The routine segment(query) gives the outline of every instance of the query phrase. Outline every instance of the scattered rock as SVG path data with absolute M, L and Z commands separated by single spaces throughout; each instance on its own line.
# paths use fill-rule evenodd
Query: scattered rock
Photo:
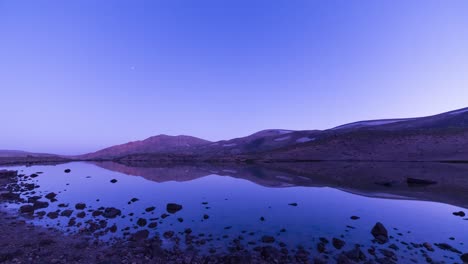
M 60 215 L 66 217 L 70 217 L 73 212 L 73 210 L 65 210 L 63 211 L 62 211 Z
M 206 219 L 204 220 L 209 219 L 209 215 L 205 214 L 204 213 L 203 219 Z
M 22 213 L 33 213 L 35 209 L 33 205 L 24 205 L 20 207 L 19 211 Z
M 145 229 L 146 230 L 141 230 L 135 233 L 131 236 L 131 240 L 135 241 L 139 241 L 144 240 L 149 236 L 149 231 Z
M 78 213 L 77 216 L 79 218 L 84 218 L 86 215 L 87 214 L 83 211 L 82 211 Z
M 453 252 L 458 254 L 462 254 L 462 252 L 448 244 L 444 243 L 436 244 L 438 243 L 434 244 L 441 249 L 444 250 Z
M 294 206 L 298 206 L 298 204 L 296 203 L 291 203 L 287 205 Z
M 153 206 L 151 207 L 149 207 L 145 209 L 146 212 L 150 212 L 155 210 L 155 207 Z
M 174 234 L 174 232 L 172 231 L 167 231 L 163 233 L 163 237 L 167 239 L 172 238 Z
M 166 207 L 167 212 L 171 213 L 172 214 L 173 214 L 183 209 L 182 205 L 181 205 L 174 203 L 168 203 Z
M 345 241 L 342 240 L 337 238 L 333 238 L 332 241 L 333 246 L 337 249 L 339 250 L 340 249 L 345 245 Z
M 147 220 L 143 218 L 139 218 L 137 221 L 137 225 L 139 225 L 141 227 L 146 226 L 147 222 Z
M 371 233 L 378 242 L 382 244 L 388 242 L 388 232 L 387 230 L 382 223 L 378 222 L 377 222 L 373 228 L 372 227 Z
M 55 219 L 59 216 L 58 212 L 49 212 L 48 214 L 47 212 L 47 217 L 49 217 L 51 219 Z
M 75 206 L 76 209 L 78 210 L 82 210 L 86 208 L 86 204 L 82 203 L 77 203 Z
M 453 215 L 463 217 L 465 217 L 466 214 L 464 213 L 466 212 L 460 211 L 456 212 L 453 212 Z
M 54 198 L 58 195 L 53 192 L 50 192 L 52 193 L 47 193 L 49 194 L 45 195 L 45 199 L 46 198 L 50 200 L 56 199 Z
M 116 183 L 117 181 L 117 179 L 113 179 L 109 181 L 112 183 Z
M 461 259 L 464 263 L 468 263 L 468 253 L 464 253 L 466 254 L 461 255 L 460 259 L 461 257 Z
M 121 211 L 120 210 L 113 207 L 107 207 L 109 208 L 105 208 L 103 213 L 103 217 L 112 219 L 116 217 L 121 215 Z
M 65 169 L 64 172 L 66 173 L 70 173 L 71 171 L 71 169 Z
M 34 209 L 39 209 L 46 208 L 50 205 L 49 204 L 48 202 L 36 201 L 33 203 Z
M 433 252 L 434 250 L 431 244 L 427 242 L 423 243 L 423 246 L 429 251 Z
M 356 216 L 351 216 L 350 219 L 353 220 L 357 220 L 361 218 L 357 216 Z
M 265 236 L 262 237 L 261 240 L 263 243 L 273 243 L 275 242 L 275 238 L 274 237 L 265 235 Z

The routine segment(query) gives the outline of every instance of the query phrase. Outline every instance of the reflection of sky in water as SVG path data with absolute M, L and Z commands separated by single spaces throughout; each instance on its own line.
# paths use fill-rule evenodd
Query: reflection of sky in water
M 183 210 L 163 220 L 153 232 L 161 233 L 168 230 L 181 231 L 190 227 L 195 235 L 202 233 L 213 234 L 215 241 L 207 243 L 208 247 L 222 248 L 239 235 L 241 231 L 256 232 L 254 236 L 244 235 L 246 241 L 258 241 L 262 235 L 271 235 L 292 247 L 302 245 L 306 248 L 314 248 L 320 236 L 330 239 L 342 235 L 350 248 L 353 243 L 369 244 L 372 238 L 370 230 L 377 221 L 384 223 L 391 235 L 403 241 L 421 243 L 425 242 L 438 243 L 445 242 L 463 251 L 467 251 L 467 246 L 461 244 L 468 235 L 467 221 L 453 216 L 452 212 L 464 209 L 440 203 L 371 198 L 355 195 L 330 188 L 301 187 L 271 188 L 260 186 L 248 181 L 224 176 L 213 175 L 186 182 L 172 182 L 156 183 L 137 176 L 131 176 L 103 169 L 91 164 L 83 163 L 71 163 L 54 166 L 15 167 L 27 175 L 40 171 L 45 173 L 34 179 L 40 186 L 39 190 L 43 195 L 52 191 L 58 193 L 57 202 L 51 204 L 45 211 L 53 211 L 59 203 L 68 203 L 70 209 L 74 209 L 76 203 L 83 202 L 93 209 L 100 207 L 115 207 L 121 209 L 125 218 L 111 219 L 108 226 L 115 222 L 120 229 L 130 226 L 133 231 L 139 216 L 148 219 L 158 217 L 165 212 L 166 204 L 172 202 L 183 204 Z M 69 218 L 61 217 L 52 221 L 46 217 L 41 220 L 33 220 L 38 225 L 60 225 L 65 231 Z M 156 209 L 153 213 L 145 213 L 145 208 L 155 205 Z M 140 200 L 130 205 L 127 203 L 134 197 Z M 356 221 L 350 220 L 352 214 L 362 218 Z M 68 167 L 73 171 L 67 175 L 63 171 Z M 86 219 L 76 219 L 81 222 L 93 217 L 88 213 Z M 202 221 L 204 213 L 209 215 L 209 219 Z M 109 181 L 114 178 L 118 180 L 114 185 Z M 185 222 L 178 222 L 177 217 L 182 217 Z M 298 203 L 297 207 L 290 206 L 289 203 Z M 259 220 L 262 216 L 266 219 L 263 223 Z M 283 233 L 278 232 L 283 228 L 288 231 Z M 230 230 L 225 230 L 225 226 L 232 226 Z M 220 238 L 224 235 L 229 235 L 228 239 Z M 456 241 L 451 241 L 448 237 L 455 237 Z M 346 228 L 349 224 L 357 229 Z M 393 240 L 400 248 L 405 247 Z M 127 216 L 133 212 L 136 216 Z M 114 236 L 122 235 L 119 231 Z M 201 203 L 208 202 L 207 206 Z M 399 236 L 400 231 L 404 236 Z

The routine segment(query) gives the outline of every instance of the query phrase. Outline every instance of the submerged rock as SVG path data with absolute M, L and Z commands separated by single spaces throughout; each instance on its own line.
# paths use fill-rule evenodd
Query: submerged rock
M 172 214 L 173 214 L 183 209 L 182 205 L 181 205 L 174 203 L 168 203 L 166 207 L 167 212 L 171 213 Z
M 373 228 L 372 227 L 371 233 L 378 242 L 382 244 L 388 242 L 388 232 L 387 230 L 382 223 L 378 222 L 377 222 Z

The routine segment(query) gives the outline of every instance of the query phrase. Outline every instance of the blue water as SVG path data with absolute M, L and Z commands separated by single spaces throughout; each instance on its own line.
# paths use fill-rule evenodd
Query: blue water
M 78 162 L 53 166 L 9 167 L 27 175 L 40 171 L 44 173 L 31 181 L 41 186 L 36 191 L 44 195 L 50 192 L 57 192 L 57 202 L 51 204 L 45 211 L 56 211 L 59 203 L 65 203 L 77 213 L 73 206 L 77 203 L 86 203 L 87 209 L 96 209 L 102 206 L 120 208 L 125 218 L 108 219 L 108 227 L 115 223 L 120 230 L 115 233 L 109 233 L 99 238 L 111 241 L 124 235 L 123 228 L 130 227 L 132 232 L 145 228 L 135 226 L 137 219 L 141 217 L 151 222 L 158 222 L 157 228 L 151 229 L 151 235 L 160 234 L 169 230 L 180 232 L 190 227 L 195 235 L 203 233 L 212 236 L 214 240 L 205 244 L 201 249 L 214 248 L 219 252 L 226 250 L 232 240 L 242 234 L 246 243 L 250 241 L 260 244 L 259 240 L 264 234 L 276 237 L 276 243 L 283 242 L 291 249 L 302 246 L 314 252 L 319 237 L 333 238 L 342 236 L 347 243 L 346 248 L 352 248 L 355 243 L 370 245 L 373 237 L 369 232 L 376 222 L 382 222 L 395 238 L 390 242 L 396 244 L 401 248 L 405 248 L 397 240 L 419 243 L 447 243 L 464 252 L 468 251 L 468 222 L 459 217 L 452 216 L 452 212 L 466 209 L 451 205 L 433 202 L 409 200 L 397 200 L 366 197 L 327 187 L 298 187 L 268 188 L 243 179 L 213 174 L 193 180 L 182 182 L 168 181 L 160 183 L 143 178 L 104 169 L 93 164 Z M 40 226 L 51 226 L 59 229 L 66 233 L 78 233 L 79 227 L 67 227 L 68 218 L 62 217 L 51 219 L 45 217 L 26 220 Z M 157 217 L 166 212 L 166 203 L 177 203 L 183 205 L 183 209 L 175 214 L 163 220 L 152 221 L 148 219 Z M 436 250 L 434 256 L 442 258 L 453 253 Z M 93 218 L 89 212 L 86 217 L 76 221 L 83 222 Z M 147 213 L 144 208 L 156 206 L 153 212 Z M 139 198 L 138 202 L 127 204 L 132 198 Z M 350 220 L 352 215 L 359 216 L 360 220 Z M 72 173 L 66 174 L 63 170 L 70 168 Z M 9 208 L 16 208 L 20 205 L 10 204 Z M 209 219 L 203 220 L 203 214 L 209 215 Z M 117 183 L 110 183 L 110 179 L 117 179 Z M 171 241 L 165 241 L 166 246 L 171 246 Z M 297 203 L 299 206 L 290 206 L 289 203 Z M 183 218 L 183 222 L 179 222 L 176 218 Z M 260 221 L 260 217 L 264 217 L 266 221 Z M 135 213 L 132 218 L 128 213 Z M 284 228 L 287 232 L 279 232 Z

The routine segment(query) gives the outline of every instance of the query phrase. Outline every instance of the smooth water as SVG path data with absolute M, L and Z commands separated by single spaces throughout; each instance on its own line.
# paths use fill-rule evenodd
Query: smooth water
M 55 227 L 67 233 L 78 233 L 87 221 L 95 219 L 88 210 L 95 210 L 100 207 L 114 207 L 122 210 L 122 217 L 107 220 L 107 227 L 116 224 L 119 230 L 115 233 L 107 232 L 98 239 L 109 240 L 122 237 L 127 233 L 149 228 L 137 226 L 136 222 L 140 218 L 146 219 L 148 224 L 156 221 L 157 227 L 149 229 L 152 235 L 161 235 L 166 231 L 182 232 L 189 227 L 193 234 L 208 239 L 198 245 L 201 250 L 212 249 L 222 252 L 232 245 L 232 240 L 241 236 L 251 247 L 261 244 L 262 235 L 275 236 L 275 245 L 282 241 L 290 250 L 301 246 L 314 252 L 321 236 L 331 240 L 334 236 L 347 242 L 346 248 L 352 248 L 354 244 L 370 245 L 373 238 L 370 232 L 375 222 L 382 222 L 394 238 L 389 244 L 394 243 L 411 258 L 417 259 L 421 257 L 407 251 L 401 242 L 429 243 L 447 243 L 464 252 L 468 251 L 468 221 L 451 214 L 456 211 L 467 211 L 464 207 L 439 202 L 419 201 L 417 197 L 427 198 L 426 189 L 386 189 L 375 185 L 376 190 L 370 190 L 367 183 L 360 189 L 356 187 L 357 178 L 353 179 L 350 187 L 342 185 L 337 189 L 323 185 L 318 187 L 300 186 L 290 183 L 297 179 L 303 182 L 312 181 L 309 185 L 314 185 L 313 177 L 281 172 L 266 172 L 251 168 L 258 179 L 254 180 L 249 176 L 235 175 L 239 170 L 235 168 L 208 168 L 204 174 L 199 165 L 195 166 L 135 169 L 145 177 L 131 175 L 132 168 L 119 165 L 115 166 L 78 162 L 53 166 L 9 167 L 27 175 L 37 172 L 43 172 L 39 177 L 29 180 L 40 185 L 35 195 L 44 195 L 50 192 L 58 193 L 56 202 L 51 203 L 46 212 L 64 210 L 57 206 L 62 203 L 68 204 L 68 209 L 74 210 L 72 218 L 80 211 L 73 208 L 76 203 L 86 203 L 86 217 L 76 220 L 83 223 L 82 227 L 68 226 L 69 217 L 60 216 L 56 219 L 34 217 L 26 220 L 40 226 Z M 166 203 L 177 203 L 183 206 L 182 210 L 162 220 L 161 215 L 166 212 Z M 458 259 L 453 253 L 439 250 L 434 253 L 437 257 L 451 256 Z M 440 195 L 435 200 L 453 200 L 460 204 L 459 200 Z M 146 213 L 145 209 L 153 206 L 157 209 Z M 17 204 L 9 204 L 8 208 L 19 208 Z M 351 220 L 350 216 L 359 216 L 359 220 Z M 117 168 L 125 173 L 104 168 Z M 64 169 L 71 169 L 71 173 L 64 173 Z M 138 198 L 136 202 L 128 203 L 133 198 Z M 171 241 L 166 240 L 167 246 L 171 246 Z M 111 183 L 111 179 L 116 179 L 117 183 Z M 388 198 L 375 198 L 371 196 L 386 197 Z M 433 189 L 436 194 L 440 189 Z M 414 196 L 407 196 L 412 191 Z M 289 205 L 297 202 L 297 206 Z

